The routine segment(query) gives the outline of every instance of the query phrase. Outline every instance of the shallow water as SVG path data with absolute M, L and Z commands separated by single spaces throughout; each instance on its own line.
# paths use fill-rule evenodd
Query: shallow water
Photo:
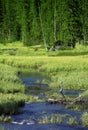
M 41 102 L 43 103 L 26 103 L 25 107 L 21 110 L 23 110 L 23 113 L 19 115 L 15 115 L 14 114 L 13 119 L 16 123 L 17 120 L 18 123 L 22 123 L 23 121 L 23 124 L 27 124 L 28 122 L 30 125 L 30 121 L 33 125 L 34 124 L 38 123 L 38 120 L 42 118 L 42 117 L 46 115 L 49 116 L 51 114 L 67 114 L 73 117 L 76 116 L 79 120 L 79 118 L 82 113 L 81 111 L 77 111 L 79 112 L 71 110 L 65 108 L 64 105 L 58 104 L 52 104 L 52 105 L 45 102 Z
M 35 86 L 44 87 L 49 87 L 48 84 L 42 83 L 43 82 L 43 78 L 41 77 L 42 78 L 32 77 L 21 77 L 21 79 L 23 83 L 25 86 L 30 88 L 31 87 L 37 87 Z
M 40 124 L 30 125 L 16 125 L 10 124 L 6 123 L 8 124 L 1 123 L 0 125 L 2 126 L 2 129 L 0 129 L 1 130 L 88 130 L 88 128 L 77 127 L 73 126 L 64 125 L 50 124 L 44 124 L 38 125 Z
M 4 130 L 42 130 L 40 129 L 47 130 L 60 130 L 58 129 L 63 130 L 88 130 L 88 128 L 84 128 L 80 126 L 71 126 L 66 124 L 66 122 L 68 119 L 67 117 L 66 120 L 63 120 L 63 124 L 57 125 L 59 124 L 38 124 L 38 120 L 42 118 L 42 117 L 46 115 L 48 116 L 53 113 L 54 114 L 67 114 L 71 117 L 75 117 L 79 120 L 80 117 L 82 113 L 82 111 L 76 111 L 70 110 L 65 108 L 64 105 L 58 104 L 48 104 L 45 102 L 41 102 L 43 103 L 26 103 L 25 107 L 23 109 L 22 107 L 23 113 L 20 113 L 22 114 L 12 116 L 13 120 L 14 120 L 13 124 L 5 123 L 1 123 L 1 124 L 4 128 Z
M 80 125 L 81 126 L 71 126 L 67 124 L 68 118 L 71 117 L 76 117 L 78 121 L 80 121 L 81 113 L 82 115 L 83 111 L 76 111 L 68 109 L 67 110 L 63 104 L 49 104 L 45 102 L 37 102 L 35 103 L 27 103 L 26 102 L 25 107 L 21 108 L 22 112 L 21 114 L 15 115 L 12 116 L 13 122 L 13 124 L 7 123 L 0 123 L 0 124 L 3 128 L 4 129 L 0 129 L 1 130 L 43 130 L 41 129 L 46 130 L 88 130 L 88 128 L 84 128 Z M 48 116 L 48 117 L 52 114 L 66 114 L 69 116 L 63 119 L 63 124 L 57 125 L 59 124 L 39 124 L 39 120 L 43 118 L 44 116 Z M 35 82 L 39 80 L 36 78 L 32 79 L 34 78 L 29 77 L 25 77 L 23 78 L 22 79 L 23 83 L 28 87 L 28 86 L 33 87 L 31 86 L 30 85 L 30 81 L 33 86 Z M 83 91 L 76 91 L 64 90 L 64 93 L 67 95 L 73 95 L 77 96 Z M 45 84 L 46 88 L 47 87 L 49 86 Z M 41 85 L 40 87 L 45 87 Z M 41 94 L 40 92 L 39 95 Z

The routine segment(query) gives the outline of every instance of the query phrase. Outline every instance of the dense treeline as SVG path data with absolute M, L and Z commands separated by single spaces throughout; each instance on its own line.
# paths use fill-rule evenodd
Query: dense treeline
M 67 45 L 72 45 L 74 48 L 76 42 L 79 42 L 79 44 L 82 40 L 84 44 L 87 44 L 88 38 L 88 0 L 16 0 L 0 0 L 0 42 L 2 43 L 11 42 L 15 41 L 20 40 L 26 45 L 40 44 L 44 43 L 44 44 L 47 49 L 47 46 L 51 45 L 56 41 L 60 40 L 61 41 Z

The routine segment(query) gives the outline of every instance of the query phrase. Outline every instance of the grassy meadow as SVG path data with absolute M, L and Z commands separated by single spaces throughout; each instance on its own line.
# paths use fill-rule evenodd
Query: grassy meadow
M 63 50 L 58 51 L 54 52 L 46 52 L 44 48 L 41 46 L 35 46 L 27 47 L 22 45 L 22 43 L 18 42 L 14 43 L 10 43 L 6 45 L 0 45 L 0 113 L 10 113 L 11 111 L 14 113 L 16 112 L 19 107 L 19 106 L 24 105 L 25 101 L 35 101 L 32 96 L 27 97 L 25 94 L 26 90 L 24 86 L 20 80 L 18 75 L 20 74 L 29 73 L 29 74 L 33 73 L 35 74 L 40 73 L 40 75 L 44 74 L 44 83 L 48 83 L 51 89 L 53 90 L 60 86 L 60 82 L 63 82 L 63 86 L 65 89 L 84 90 L 85 90 L 84 97 L 87 99 L 86 97 L 88 97 L 88 47 L 85 47 L 81 45 L 77 45 L 75 49 Z M 12 106 L 10 108 L 9 110 L 9 106 Z M 14 106 L 15 104 L 15 107 L 12 107 Z

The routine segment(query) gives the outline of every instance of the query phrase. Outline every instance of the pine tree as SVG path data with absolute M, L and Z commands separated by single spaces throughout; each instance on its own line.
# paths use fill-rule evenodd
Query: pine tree
M 4 36 L 3 27 L 3 0 L 1 0 L 0 3 L 0 42 L 3 42 L 3 34 Z
M 81 2 L 83 11 L 81 14 L 82 14 L 82 18 L 83 32 L 83 41 L 84 45 L 88 45 L 87 40 L 88 42 L 88 0 L 84 0 Z
M 40 41 L 41 43 L 41 30 L 39 22 L 40 22 L 39 17 L 39 7 L 40 1 L 38 0 L 39 1 L 35 0 L 31 0 L 33 1 L 30 1 L 30 8 L 29 15 L 30 29 L 30 43 L 33 44 L 33 43 L 36 44 L 34 43 L 39 44 Z
M 78 40 L 80 43 L 80 39 L 81 41 L 83 37 L 82 36 L 82 28 L 81 15 L 80 15 L 82 11 L 82 9 L 80 5 L 80 0 L 68 0 L 68 28 L 70 36 L 70 41 L 71 39 L 70 43 L 71 42 L 73 47 L 75 47 L 75 44 Z

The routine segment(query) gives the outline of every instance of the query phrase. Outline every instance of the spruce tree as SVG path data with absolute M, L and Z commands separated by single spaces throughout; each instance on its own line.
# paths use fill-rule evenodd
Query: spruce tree
M 82 8 L 83 12 L 81 13 L 82 15 L 82 24 L 83 26 L 82 25 L 83 29 L 83 41 L 84 45 L 88 45 L 88 41 L 87 43 L 88 39 L 88 0 L 84 0 L 80 3 L 82 4 Z
M 80 0 L 68 0 L 68 29 L 70 36 L 70 42 L 71 42 L 73 47 L 75 47 L 75 44 L 78 40 L 80 43 L 80 39 L 81 41 L 83 37 L 82 34 L 82 28 L 81 15 L 82 9 L 80 5 Z

